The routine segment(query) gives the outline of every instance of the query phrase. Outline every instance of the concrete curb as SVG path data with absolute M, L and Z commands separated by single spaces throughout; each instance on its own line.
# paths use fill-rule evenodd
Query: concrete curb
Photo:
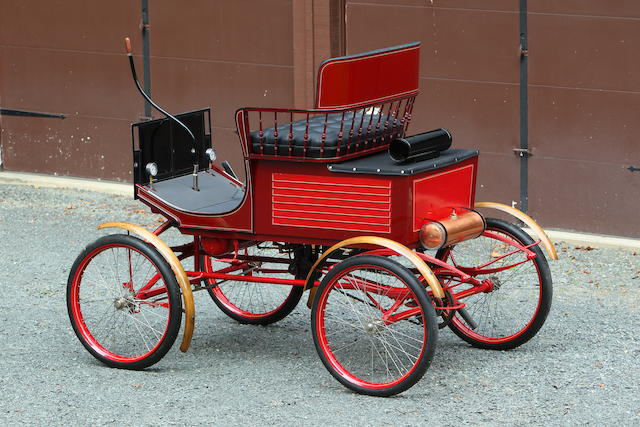
M 640 250 L 640 239 L 636 239 L 613 236 L 582 233 L 553 230 L 545 230 L 550 239 L 555 243 L 562 243 L 562 242 L 573 245 L 591 246 L 597 248 L 611 248 L 636 249 Z M 530 229 L 525 231 L 531 233 Z
M 88 179 L 64 177 L 42 174 L 1 171 L 0 171 L 0 183 L 11 184 L 29 185 L 34 187 L 61 188 L 78 189 L 103 193 L 133 197 L 133 191 L 132 184 L 128 183 L 122 183 L 111 181 L 103 181 Z
M 63 177 L 41 174 L 1 171 L 0 176 L 0 183 L 28 185 L 39 187 L 77 189 L 124 196 L 133 198 L 133 191 L 131 183 L 124 183 L 67 177 Z M 553 230 L 545 230 L 552 241 L 556 243 L 563 242 L 568 244 L 583 245 L 601 248 L 609 248 L 640 249 L 640 239 L 636 239 L 613 236 Z M 526 230 L 530 235 L 532 230 Z

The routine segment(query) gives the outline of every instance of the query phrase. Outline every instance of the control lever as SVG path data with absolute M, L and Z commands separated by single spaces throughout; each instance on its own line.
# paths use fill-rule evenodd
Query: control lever
M 194 143 L 191 151 L 193 155 L 194 161 L 193 183 L 192 188 L 195 191 L 199 191 L 198 182 L 198 177 L 199 163 L 197 157 L 197 147 L 196 138 L 188 127 L 181 121 L 163 109 L 154 102 L 147 93 L 144 92 L 138 80 L 133 57 L 133 51 L 130 38 L 126 36 L 124 40 L 126 50 L 130 65 L 132 76 L 135 84 L 138 91 L 148 103 L 168 119 L 173 121 L 186 131 Z

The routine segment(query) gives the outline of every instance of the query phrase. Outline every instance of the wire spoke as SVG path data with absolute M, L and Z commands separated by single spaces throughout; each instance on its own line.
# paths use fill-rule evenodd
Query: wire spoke
M 76 275 L 76 300 L 78 316 L 74 317 L 76 322 L 80 321 L 84 324 L 83 337 L 93 347 L 110 359 L 115 357 L 137 359 L 144 357 L 153 352 L 164 339 L 170 320 L 169 311 L 166 306 L 151 305 L 163 301 L 169 301 L 168 293 L 152 300 L 139 300 L 134 297 L 136 289 L 146 285 L 153 276 L 161 277 L 153 286 L 166 286 L 157 265 L 148 257 L 133 246 L 123 243 L 110 243 L 98 248 L 84 266 L 84 270 Z
M 368 383 L 384 385 L 401 381 L 419 362 L 422 356 L 425 343 L 425 326 L 419 322 L 398 322 L 386 325 L 383 315 L 399 311 L 406 300 L 417 300 L 408 286 L 394 273 L 382 267 L 373 265 L 361 266 L 356 265 L 338 272 L 325 287 L 324 293 L 328 293 L 328 297 L 320 297 L 323 305 L 318 308 L 318 315 L 322 317 L 321 331 L 328 344 L 326 350 L 332 355 L 329 359 L 340 365 L 341 376 L 346 371 L 349 378 L 353 377 L 355 381 L 364 381 Z

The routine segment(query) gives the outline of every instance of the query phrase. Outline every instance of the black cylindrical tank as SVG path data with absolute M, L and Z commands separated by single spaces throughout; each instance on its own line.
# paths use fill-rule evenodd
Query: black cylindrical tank
M 451 145 L 452 141 L 452 136 L 448 130 L 442 128 L 403 138 L 398 138 L 392 141 L 389 146 L 389 156 L 396 162 L 401 163 L 405 163 L 437 157 L 441 151 L 448 149 Z

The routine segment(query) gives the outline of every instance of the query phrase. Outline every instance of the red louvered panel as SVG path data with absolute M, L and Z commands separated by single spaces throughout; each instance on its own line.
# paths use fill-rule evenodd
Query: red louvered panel
M 321 181 L 315 176 L 309 176 L 294 174 L 272 173 L 272 224 L 320 229 L 356 231 L 382 233 L 389 233 L 391 224 L 391 182 L 371 179 L 345 176 L 337 177 L 322 177 Z
M 302 219 L 290 218 L 273 218 L 273 225 L 282 225 L 298 227 L 313 228 L 335 230 L 341 230 L 378 233 L 390 233 L 390 227 L 386 226 L 371 224 L 358 224 L 350 222 L 332 222 L 321 220 Z
M 274 188 L 291 189 L 299 189 L 310 190 L 340 192 L 344 189 L 348 189 L 348 191 L 370 194 L 385 195 L 389 195 L 390 190 L 388 186 L 378 186 L 374 187 L 361 185 L 356 185 L 333 183 L 329 183 L 290 181 L 276 180 L 278 181 L 274 181 Z
M 311 189 L 293 189 L 279 188 L 274 186 L 273 191 L 274 196 L 282 196 L 289 197 L 293 200 L 299 197 L 308 198 L 312 198 L 320 200 L 328 199 L 333 200 L 342 200 L 347 201 L 357 200 L 384 203 L 389 201 L 389 195 L 382 195 L 370 194 L 359 191 L 348 191 L 351 190 L 345 187 L 331 191 L 319 191 Z
M 351 215 L 353 212 L 353 207 L 342 207 L 345 205 L 330 206 L 325 204 L 293 203 L 276 203 L 273 204 L 273 210 L 281 210 L 299 212 L 312 212 L 327 213 L 327 206 L 332 213 Z M 367 203 L 363 203 L 366 207 L 359 208 L 361 218 L 362 217 L 379 217 L 388 218 L 389 205 L 387 204 L 382 208 L 373 208 L 371 204 Z
M 313 196 L 305 197 L 280 196 L 274 195 L 272 200 L 273 204 L 279 203 L 321 207 L 331 210 L 337 207 L 346 207 L 350 209 L 356 208 L 361 210 L 364 209 L 371 209 L 389 211 L 391 207 L 390 202 L 375 202 L 352 199 L 348 200 L 340 199 L 319 199 Z
M 335 175 L 338 177 L 328 176 L 323 176 L 296 174 L 277 173 L 273 173 L 273 182 L 297 182 L 309 184 L 318 184 L 353 187 L 361 187 L 365 189 L 372 188 L 390 188 L 391 184 L 388 180 L 382 181 L 375 179 L 350 176 L 347 178 L 342 175 Z
M 371 224 L 390 226 L 390 219 L 388 215 L 383 217 L 357 215 L 352 214 L 341 214 L 333 212 L 318 212 L 310 211 L 304 212 L 285 210 L 280 210 L 274 209 L 273 214 L 274 218 L 293 218 L 305 220 L 310 219 L 314 221 L 341 222 L 348 223 Z

